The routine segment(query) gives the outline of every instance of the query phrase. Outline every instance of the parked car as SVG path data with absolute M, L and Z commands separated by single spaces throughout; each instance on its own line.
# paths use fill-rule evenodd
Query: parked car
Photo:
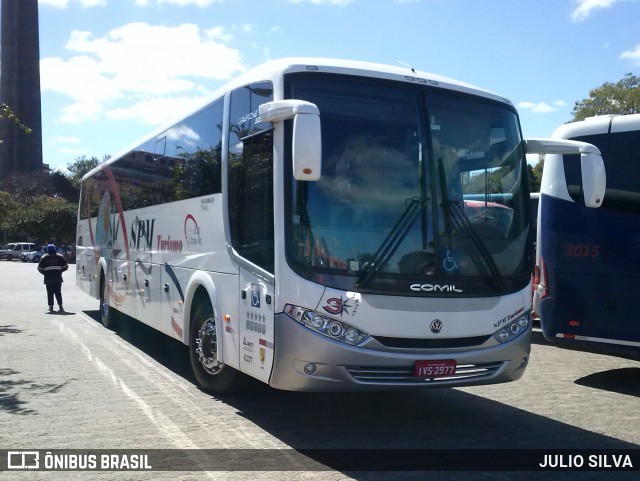
M 43 246 L 39 248 L 28 252 L 21 253 L 20 259 L 24 262 L 35 262 L 35 263 L 39 262 L 41 258 L 47 251 L 47 246 Z M 65 251 L 61 247 L 56 247 L 57 252 L 62 255 L 66 257 Z
M 16 243 L 10 243 L 3 247 L 0 251 L 0 259 L 6 259 L 8 260 L 19 259 L 22 253 L 31 251 L 36 250 L 37 247 L 35 243 L 23 242 Z

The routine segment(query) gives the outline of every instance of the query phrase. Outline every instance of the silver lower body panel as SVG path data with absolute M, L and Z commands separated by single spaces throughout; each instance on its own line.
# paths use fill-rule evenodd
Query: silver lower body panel
M 530 329 L 512 341 L 504 344 L 471 349 L 427 350 L 387 348 L 374 341 L 368 341 L 358 346 L 352 346 L 327 338 L 305 327 L 285 314 L 278 314 L 275 320 L 275 348 L 273 369 L 269 384 L 278 389 L 302 391 L 367 391 L 419 389 L 438 387 L 456 387 L 509 382 L 522 377 L 527 364 L 530 350 L 531 334 Z M 453 376 L 427 379 L 414 377 L 414 364 L 420 360 L 434 360 L 453 359 L 457 362 L 456 372 Z

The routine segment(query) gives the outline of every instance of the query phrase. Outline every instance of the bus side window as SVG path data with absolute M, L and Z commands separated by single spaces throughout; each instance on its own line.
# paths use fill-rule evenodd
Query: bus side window
M 270 273 L 274 273 L 273 151 L 273 135 L 267 123 L 256 122 L 255 113 L 259 105 L 272 99 L 271 83 L 262 82 L 234 90 L 231 95 L 230 116 L 228 176 L 229 222 L 232 246 L 239 255 Z

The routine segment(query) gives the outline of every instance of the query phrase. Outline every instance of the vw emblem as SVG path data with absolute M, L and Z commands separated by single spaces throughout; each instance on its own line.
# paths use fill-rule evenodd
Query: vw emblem
M 442 321 L 438 319 L 434 319 L 431 323 L 430 326 L 430 330 L 435 334 L 436 334 L 440 333 L 441 329 L 442 329 L 443 325 Z

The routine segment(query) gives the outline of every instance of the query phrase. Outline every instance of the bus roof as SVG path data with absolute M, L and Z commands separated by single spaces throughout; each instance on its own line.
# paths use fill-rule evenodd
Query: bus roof
M 283 58 L 262 64 L 240 76 L 231 84 L 231 89 L 245 84 L 249 81 L 256 81 L 255 77 L 272 78 L 276 75 L 298 72 L 311 71 L 370 77 L 424 84 L 486 97 L 495 100 L 508 103 L 512 105 L 510 101 L 505 98 L 473 85 L 435 74 L 422 71 L 417 71 L 409 66 L 380 64 L 371 62 L 324 58 Z
M 591 135 L 604 134 L 610 132 L 622 132 L 640 130 L 640 114 L 621 115 L 613 114 L 609 114 L 590 117 L 580 121 L 565 124 L 557 128 L 552 135 L 552 138 L 572 139 L 573 138 Z
M 257 66 L 241 74 L 208 96 L 199 107 L 150 133 L 125 149 L 118 152 L 107 161 L 86 174 L 84 178 L 90 176 L 104 165 L 109 165 L 140 145 L 167 130 L 181 120 L 203 109 L 212 102 L 233 90 L 248 84 L 265 80 L 277 81 L 284 74 L 308 71 L 376 78 L 405 82 L 450 90 L 482 97 L 507 104 L 513 108 L 512 102 L 505 98 L 484 89 L 462 82 L 442 76 L 416 70 L 408 66 L 396 66 L 360 61 L 324 58 L 304 58 L 284 58 L 270 61 Z

